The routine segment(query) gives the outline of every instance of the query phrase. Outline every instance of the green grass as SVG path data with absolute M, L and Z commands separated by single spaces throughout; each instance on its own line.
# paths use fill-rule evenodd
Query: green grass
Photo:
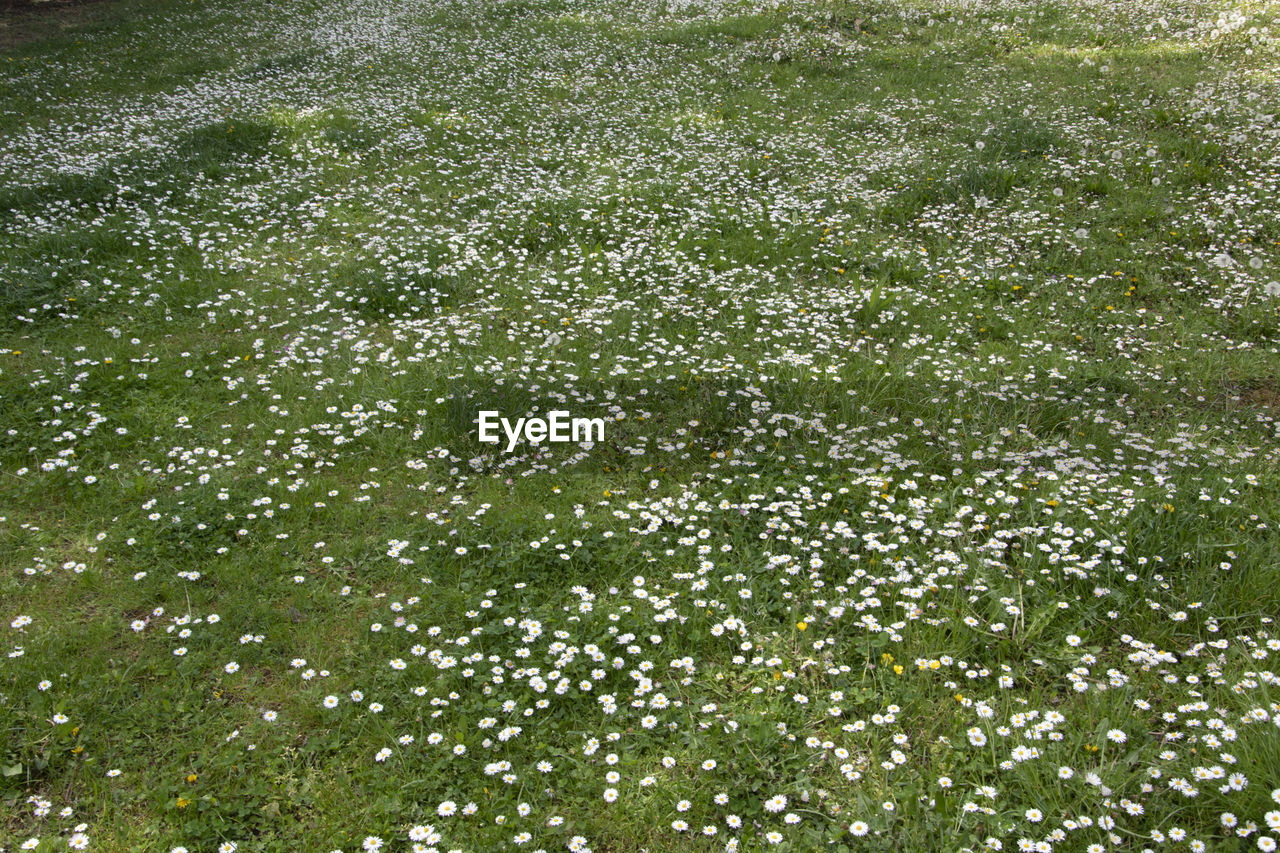
M 150 0 L 28 19 L 0 64 L 0 494 L 0 850 L 34 849 L 299 851 L 452 849 L 736 850 L 1045 849 L 1262 849 L 1280 835 L 1275 678 L 1280 457 L 1280 308 L 1274 4 L 950 4 L 815 0 L 777 5 L 506 0 L 490 5 Z M 479 410 L 515 418 L 556 409 L 608 421 L 603 443 L 495 449 L 475 435 Z

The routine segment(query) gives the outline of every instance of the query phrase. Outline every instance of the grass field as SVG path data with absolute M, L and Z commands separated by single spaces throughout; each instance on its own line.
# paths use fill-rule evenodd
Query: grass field
M 1275 851 L 1280 828 L 1280 4 L 1154 0 L 740 0 L 143 0 L 8 14 L 0 64 L 0 829 L 1 851 L 819 851 Z M 603 442 L 497 446 L 477 440 L 479 411 L 606 418 Z

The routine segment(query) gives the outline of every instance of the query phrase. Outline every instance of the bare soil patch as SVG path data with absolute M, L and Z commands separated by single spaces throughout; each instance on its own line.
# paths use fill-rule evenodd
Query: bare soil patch
M 1280 413 L 1280 382 L 1271 382 L 1250 389 L 1242 394 L 1241 399 L 1244 404 L 1266 408 L 1276 413 Z
M 99 8 L 113 5 L 116 0 L 0 0 L 0 51 L 9 50 L 31 42 L 65 33 L 92 19 L 98 12 Z

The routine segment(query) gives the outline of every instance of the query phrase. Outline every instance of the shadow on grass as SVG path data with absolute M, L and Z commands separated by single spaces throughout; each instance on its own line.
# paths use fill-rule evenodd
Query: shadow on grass
M 109 163 L 90 173 L 63 173 L 43 184 L 32 186 L 12 186 L 0 188 L 0 220 L 17 212 L 27 212 L 59 202 L 73 206 L 108 206 L 121 195 L 126 182 L 148 181 L 157 184 L 156 190 L 178 188 L 200 174 L 215 180 L 225 176 L 237 160 L 259 158 L 271 149 L 276 130 L 272 124 L 263 121 L 242 120 L 211 123 L 180 134 L 164 156 L 152 159 L 146 154 Z

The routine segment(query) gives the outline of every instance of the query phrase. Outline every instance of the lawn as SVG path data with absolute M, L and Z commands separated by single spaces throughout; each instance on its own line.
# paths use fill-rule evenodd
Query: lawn
M 1280 3 L 1154 0 L 135 0 L 0 11 L 0 824 L 0 851 L 576 851 L 1274 851 L 1280 830 Z M 604 422 L 597 442 L 480 441 L 480 412 L 545 419 L 553 410 Z

